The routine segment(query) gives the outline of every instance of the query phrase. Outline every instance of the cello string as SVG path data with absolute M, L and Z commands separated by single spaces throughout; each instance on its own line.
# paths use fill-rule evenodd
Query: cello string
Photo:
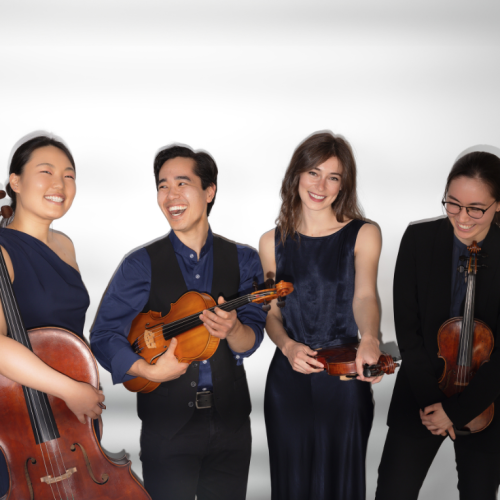
M 12 286 L 10 282 L 10 278 L 2 252 L 0 250 L 0 289 L 2 296 L 2 305 L 4 310 L 7 323 L 11 325 L 11 334 L 14 340 L 21 342 L 23 336 L 27 347 L 30 345 L 29 340 L 25 331 L 24 326 L 20 320 L 20 316 L 13 295 Z M 38 419 L 35 418 L 35 412 L 38 418 L 38 413 L 30 396 L 25 399 L 30 412 L 33 422 L 32 428 L 36 434 L 36 438 L 40 443 L 42 441 L 37 424 Z M 42 445 L 39 445 L 46 474 L 49 475 L 49 472 Z M 53 498 L 57 500 L 51 482 L 49 484 Z M 26 387 L 29 396 L 30 387 Z M 46 449 L 49 461 L 51 459 L 47 450 Z M 54 474 L 53 468 L 51 463 L 52 473 Z M 19 340 L 14 337 L 20 336 Z M 61 500 L 60 492 L 58 492 Z

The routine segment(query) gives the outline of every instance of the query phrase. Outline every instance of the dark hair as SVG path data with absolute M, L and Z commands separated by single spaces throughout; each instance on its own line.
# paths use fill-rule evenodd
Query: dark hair
M 218 170 L 214 159 L 207 153 L 200 151 L 196 152 L 188 147 L 174 145 L 160 151 L 156 156 L 154 162 L 154 172 L 157 189 L 159 184 L 159 174 L 162 167 L 166 161 L 179 157 L 187 158 L 191 158 L 195 161 L 194 174 L 201 179 L 202 189 L 205 190 L 212 184 L 217 188 L 217 180 Z M 215 201 L 216 194 L 217 190 L 215 190 L 214 196 L 207 206 L 207 216 L 209 215 Z
M 465 155 L 458 159 L 453 166 L 448 176 L 444 194 L 445 199 L 450 185 L 452 181 L 460 177 L 465 177 L 480 180 L 488 186 L 491 194 L 494 198 L 496 202 L 500 202 L 500 158 L 493 154 L 485 152 L 473 152 Z M 500 225 L 500 212 L 496 212 L 493 221 L 495 224 Z
M 342 177 L 342 188 L 337 197 L 331 205 L 339 222 L 344 222 L 345 218 L 354 219 L 363 219 L 362 211 L 358 205 L 356 189 L 356 164 L 350 144 L 344 139 L 329 132 L 323 132 L 314 134 L 306 139 L 298 146 L 293 155 L 284 177 L 280 193 L 282 203 L 276 223 L 280 231 L 283 243 L 288 235 L 294 238 L 300 221 L 301 209 L 301 201 L 298 189 L 300 174 L 318 166 L 334 156 L 338 159 L 343 168 Z
M 20 176 L 23 172 L 25 165 L 30 161 L 32 153 L 37 149 L 48 146 L 53 146 L 61 150 L 66 155 L 72 166 L 76 169 L 74 160 L 67 146 L 60 142 L 52 138 L 45 136 L 38 136 L 29 140 L 18 147 L 13 156 L 10 164 L 9 175 L 14 174 Z M 11 200 L 11 207 L 15 212 L 16 206 L 16 194 L 12 189 L 9 182 L 6 186 L 6 191 Z

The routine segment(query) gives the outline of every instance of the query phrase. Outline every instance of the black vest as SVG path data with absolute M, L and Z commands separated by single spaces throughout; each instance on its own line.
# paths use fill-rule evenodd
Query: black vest
M 195 411 L 210 411 L 194 408 L 198 384 L 199 362 L 193 362 L 184 375 L 175 380 L 163 383 L 155 390 L 149 394 L 138 393 L 138 414 L 145 426 L 169 439 L 186 424 Z M 212 372 L 214 399 L 214 406 L 229 430 L 236 430 L 244 423 L 251 411 L 250 397 L 244 367 L 237 364 L 226 340 L 221 340 L 217 351 L 209 360 Z M 171 242 L 168 236 L 146 247 L 151 260 L 151 286 L 149 299 L 144 309 L 144 313 L 150 310 L 167 314 L 172 304 L 188 291 Z M 222 294 L 227 301 L 237 297 L 239 286 L 239 265 L 236 245 L 214 234 L 213 241 L 213 278 L 211 294 L 216 300 Z

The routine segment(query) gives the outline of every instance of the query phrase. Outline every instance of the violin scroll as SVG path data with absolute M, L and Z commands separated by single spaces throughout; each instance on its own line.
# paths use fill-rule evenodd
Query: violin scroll
M 274 286 L 274 280 L 267 280 L 264 285 L 265 286 L 270 287 L 265 289 L 256 291 L 251 294 L 252 298 L 252 302 L 263 304 L 262 307 L 265 312 L 270 310 L 269 302 L 277 298 L 277 303 L 278 307 L 283 308 L 285 304 L 284 297 L 295 291 L 292 283 L 281 281 Z

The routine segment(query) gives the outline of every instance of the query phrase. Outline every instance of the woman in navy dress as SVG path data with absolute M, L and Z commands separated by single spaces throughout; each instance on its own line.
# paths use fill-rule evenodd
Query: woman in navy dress
M 89 303 L 89 297 L 79 274 L 72 242 L 63 234 L 50 229 L 51 222 L 63 216 L 71 206 L 76 192 L 74 160 L 64 144 L 47 137 L 36 137 L 22 144 L 13 155 L 7 192 L 12 199 L 13 217 L 7 227 L 0 229 L 0 245 L 12 282 L 14 291 L 26 328 L 53 326 L 69 329 L 83 338 L 84 319 Z M 87 416 L 96 419 L 102 411 L 99 405 L 104 399 L 103 393 L 88 384 L 75 381 L 52 369 L 25 347 L 7 336 L 7 327 L 2 307 L 0 310 L 0 374 L 18 383 L 63 399 L 83 424 Z M 7 493 L 9 486 L 9 478 L 4 456 L 0 452 L 0 497 Z
M 293 282 L 296 291 L 287 297 L 285 307 L 280 310 L 274 302 L 268 315 L 266 330 L 277 348 L 268 373 L 265 397 L 265 417 L 270 457 L 272 500 L 361 500 L 365 498 L 365 454 L 373 417 L 373 405 L 370 382 L 378 382 L 381 378 L 369 379 L 362 376 L 362 364 L 376 362 L 380 356 L 378 334 L 380 316 L 376 292 L 376 278 L 381 246 L 381 237 L 378 228 L 364 220 L 357 205 L 355 161 L 349 143 L 329 133 L 318 133 L 305 140 L 296 150 L 285 175 L 281 190 L 282 204 L 276 228 L 264 234 L 260 242 L 260 253 L 266 278 Z M 361 336 L 357 357 L 358 380 L 342 381 L 337 377 L 329 376 L 315 357 L 315 349 L 358 342 L 358 328 Z

